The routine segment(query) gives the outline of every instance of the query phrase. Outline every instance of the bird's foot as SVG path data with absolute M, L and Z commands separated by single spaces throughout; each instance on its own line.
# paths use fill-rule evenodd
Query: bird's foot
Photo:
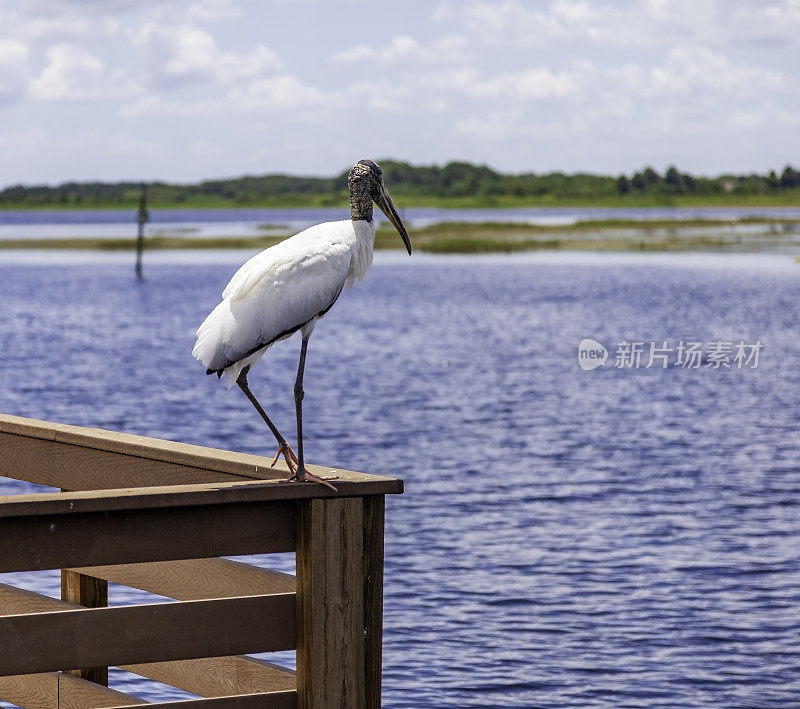
M 338 476 L 323 477 L 312 474 L 305 470 L 305 468 L 301 468 L 294 472 L 292 476 L 285 481 L 288 482 L 315 482 L 327 486 L 335 492 L 338 492 L 337 488 L 330 484 L 329 480 L 336 480 Z
M 298 459 L 296 455 L 289 445 L 289 444 L 285 442 L 279 444 L 279 448 L 270 467 L 274 467 L 281 455 L 283 455 L 290 472 L 294 474 L 296 470 L 298 462 Z

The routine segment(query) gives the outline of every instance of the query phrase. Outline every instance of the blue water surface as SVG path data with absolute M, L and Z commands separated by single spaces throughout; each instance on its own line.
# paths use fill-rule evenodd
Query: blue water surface
M 307 457 L 316 463 L 403 477 L 407 493 L 388 499 L 385 586 L 384 707 L 784 707 L 800 705 L 800 382 L 798 320 L 800 265 L 781 255 L 538 254 L 497 257 L 409 257 L 381 253 L 366 281 L 347 293 L 317 328 L 310 342 L 305 387 Z M 245 253 L 149 255 L 144 283 L 135 281 L 129 255 L 53 254 L 0 253 L 0 338 L 4 365 L 0 412 L 271 455 L 275 444 L 244 397 L 205 374 L 191 356 L 194 332 Z M 763 343 L 758 367 L 660 367 L 620 369 L 613 366 L 616 344 L 624 340 L 676 344 L 681 340 Z M 300 341 L 292 339 L 275 347 L 250 375 L 251 385 L 287 436 L 293 428 L 292 387 Z M 605 367 L 583 372 L 578 366 L 577 344 L 591 336 L 611 351 Z M 151 699 L 185 696 L 118 673 L 115 686 Z M 58 595 L 56 574 L 0 579 Z M 29 489 L 21 483 L 4 482 L 3 493 Z

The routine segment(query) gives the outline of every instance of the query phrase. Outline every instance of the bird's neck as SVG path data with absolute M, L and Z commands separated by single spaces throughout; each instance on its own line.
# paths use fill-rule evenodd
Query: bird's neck
M 351 218 L 353 221 L 362 220 L 371 222 L 373 218 L 373 202 L 368 190 L 364 188 L 360 189 L 351 188 L 350 195 Z
M 352 259 L 348 279 L 348 287 L 356 280 L 360 280 L 365 276 L 367 271 L 372 263 L 373 255 L 375 232 L 375 222 L 364 220 L 353 220 L 352 222 L 355 239 L 351 246 Z

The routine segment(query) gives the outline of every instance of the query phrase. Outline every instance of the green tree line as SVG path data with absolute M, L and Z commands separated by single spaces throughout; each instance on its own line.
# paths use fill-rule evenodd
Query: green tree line
M 692 197 L 713 199 L 720 197 L 774 197 L 796 203 L 800 197 L 800 172 L 788 165 L 779 173 L 738 175 L 728 174 L 714 177 L 694 176 L 670 166 L 662 175 L 651 166 L 629 175 L 607 176 L 583 173 L 566 174 L 561 172 L 504 174 L 485 166 L 453 161 L 443 166 L 418 166 L 395 160 L 381 160 L 387 183 L 394 196 L 407 204 L 460 204 L 465 205 L 576 203 L 611 202 L 668 203 L 671 198 Z M 262 206 L 331 206 L 347 204 L 347 169 L 332 177 L 308 177 L 276 174 L 204 181 L 192 184 L 148 183 L 150 205 L 158 207 L 205 206 L 235 207 Z M 0 208 L 134 207 L 137 203 L 141 182 L 70 182 L 55 186 L 15 184 L 0 191 Z

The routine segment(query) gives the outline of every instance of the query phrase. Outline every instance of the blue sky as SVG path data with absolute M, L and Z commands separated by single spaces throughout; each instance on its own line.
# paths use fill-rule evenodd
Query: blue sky
M 160 179 L 180 181 L 281 171 L 297 174 L 334 174 L 363 157 L 391 157 L 427 164 L 459 159 L 488 164 L 503 171 L 553 171 L 630 172 L 649 164 L 660 170 L 671 164 L 695 173 L 762 171 L 800 163 L 800 0 L 642 0 L 638 2 L 474 0 L 384 2 L 375 0 L 182 0 L 138 2 L 129 0 L 0 0 L 0 185 L 96 179 Z

